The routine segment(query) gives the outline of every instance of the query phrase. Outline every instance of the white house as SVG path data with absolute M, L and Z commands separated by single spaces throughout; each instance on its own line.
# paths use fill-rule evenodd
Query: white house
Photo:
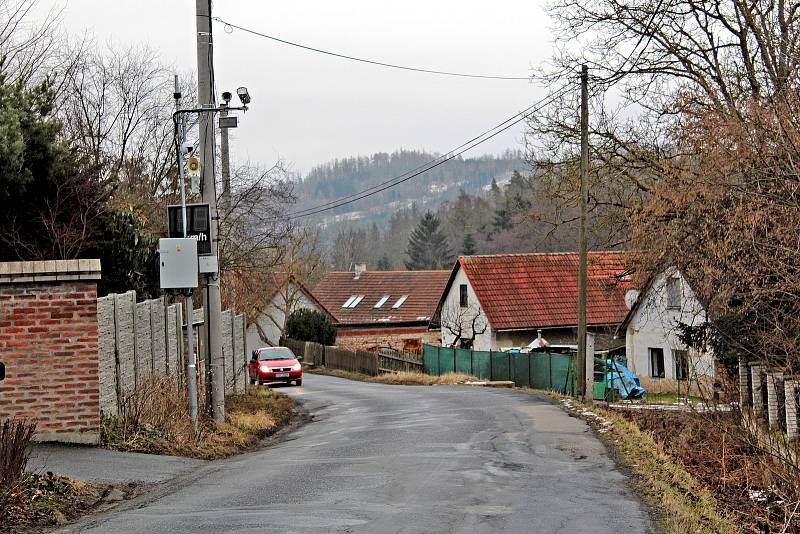
M 537 338 L 539 330 L 551 344 L 575 344 L 577 339 L 578 255 L 574 253 L 533 253 L 463 256 L 458 258 L 439 303 L 431 328 L 440 328 L 442 346 L 472 348 L 476 350 L 496 350 L 527 345 Z M 621 347 L 621 342 L 614 339 L 614 331 L 627 313 L 624 296 L 630 284 L 625 267 L 627 256 L 624 252 L 590 252 L 587 279 L 587 327 L 595 336 L 595 346 L 600 350 Z
M 258 348 L 266 346 L 277 346 L 286 326 L 286 320 L 293 311 L 300 309 L 308 309 L 318 311 L 333 317 L 324 305 L 301 282 L 291 275 L 274 274 L 275 284 L 264 308 L 259 311 L 255 319 L 248 324 L 246 338 L 248 354 Z
M 687 390 L 680 385 L 698 382 L 707 383 L 715 375 L 714 358 L 710 350 L 702 351 L 687 348 L 680 340 L 678 334 L 678 324 L 697 326 L 704 324 L 707 320 L 705 311 L 685 279 L 680 273 L 673 269 L 653 278 L 641 293 L 631 290 L 625 297 L 631 309 L 617 331 L 620 337 L 625 336 L 627 364 L 649 391 L 666 391 Z

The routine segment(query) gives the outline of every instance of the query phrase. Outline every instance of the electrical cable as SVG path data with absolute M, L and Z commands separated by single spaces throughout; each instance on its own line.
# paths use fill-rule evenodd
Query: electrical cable
M 606 90 L 614 85 L 622 79 L 622 78 L 631 71 L 623 73 L 622 70 L 630 61 L 644 39 L 647 34 L 648 41 L 641 50 L 635 62 L 631 63 L 631 68 L 637 64 L 652 40 L 653 34 L 650 29 L 658 13 L 660 13 L 662 22 L 666 13 L 661 13 L 661 10 L 664 0 L 659 1 L 642 33 L 639 37 L 636 44 L 629 55 L 611 75 L 601 80 L 607 84 Z
M 385 182 L 351 195 L 310 208 L 289 214 L 288 220 L 292 220 L 313 215 L 349 204 L 396 186 L 433 169 L 451 160 L 507 130 L 522 121 L 566 92 L 567 86 L 561 90 L 542 99 L 533 105 L 480 135 L 475 137 L 443 156 Z
M 499 128 L 516 119 L 521 116 L 528 116 L 533 108 L 538 106 L 546 100 L 554 99 L 566 92 L 567 86 L 554 94 L 543 98 L 530 106 L 515 114 L 509 118 L 445 153 L 433 159 L 390 179 L 355 193 L 346 196 L 295 212 L 289 215 L 296 216 L 304 216 L 305 212 L 312 211 L 358 196 L 370 191 L 381 187 L 397 180 L 401 179 L 407 175 L 434 164 L 439 160 L 453 153 Z
M 218 17 L 212 17 L 212 19 L 223 24 L 228 34 L 227 28 L 235 28 L 239 30 L 284 44 L 311 51 L 343 59 L 385 67 L 397 69 L 432 74 L 469 78 L 503 80 L 524 80 L 529 81 L 531 77 L 483 75 L 452 72 L 405 66 L 357 57 L 334 52 L 321 49 L 286 40 L 238 25 L 224 20 Z

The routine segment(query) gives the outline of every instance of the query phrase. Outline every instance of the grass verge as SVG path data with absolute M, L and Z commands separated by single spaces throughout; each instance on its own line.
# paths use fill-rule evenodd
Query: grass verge
M 160 407 L 141 410 L 133 421 L 122 417 L 104 417 L 102 423 L 101 442 L 104 447 L 122 451 L 172 455 L 211 460 L 226 457 L 251 447 L 260 440 L 274 433 L 289 422 L 295 405 L 289 397 L 264 387 L 251 386 L 245 394 L 227 396 L 226 401 L 226 421 L 221 423 L 205 420 L 200 425 L 199 431 L 196 435 L 184 406 L 179 406 L 176 413 L 169 417 L 162 417 L 158 415 L 163 411 Z M 166 405 L 175 406 L 174 400 L 162 400 Z
M 477 381 L 477 378 L 469 375 L 458 373 L 449 373 L 439 376 L 434 376 L 416 372 L 405 372 L 387 373 L 375 376 L 355 372 L 314 367 L 306 369 L 305 372 L 316 374 L 320 374 L 367 382 L 400 385 L 422 385 L 429 386 L 433 385 L 462 384 L 468 381 Z
M 633 476 L 633 486 L 644 502 L 655 512 L 659 524 L 665 534 L 708 533 L 732 534 L 742 531 L 711 493 L 680 464 L 672 459 L 654 439 L 652 435 L 643 431 L 633 422 L 614 412 L 593 406 L 590 411 L 572 398 L 570 411 L 584 418 L 590 426 L 598 430 L 598 436 L 615 454 L 618 461 L 628 469 Z

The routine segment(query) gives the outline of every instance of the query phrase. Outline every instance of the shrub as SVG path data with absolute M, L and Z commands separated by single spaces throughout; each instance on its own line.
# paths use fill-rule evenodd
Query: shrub
M 25 471 L 30 452 L 31 443 L 35 428 L 35 423 L 16 419 L 3 419 L 0 423 L 0 510 L 7 510 L 13 505 L 19 505 L 15 500 L 21 497 L 22 490 L 26 477 Z
M 292 339 L 315 342 L 325 345 L 334 345 L 336 338 L 336 330 L 331 320 L 327 315 L 317 311 L 305 309 L 299 309 L 292 312 L 287 321 L 285 336 Z

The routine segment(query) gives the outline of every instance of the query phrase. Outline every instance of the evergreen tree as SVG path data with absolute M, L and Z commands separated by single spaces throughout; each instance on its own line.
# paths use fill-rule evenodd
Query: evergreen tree
M 492 198 L 495 202 L 498 202 L 502 194 L 498 184 L 495 177 L 493 177 L 491 183 L 490 189 Z
M 406 252 L 409 258 L 405 263 L 406 268 L 410 270 L 439 269 L 446 269 L 450 268 L 454 258 L 448 245 L 446 236 L 440 227 L 441 223 L 438 217 L 430 212 L 426 212 L 409 238 L 408 246 Z
M 302 341 L 309 341 L 319 343 L 325 345 L 334 345 L 336 338 L 336 329 L 328 315 L 317 311 L 302 308 L 294 311 L 288 316 L 284 335 L 289 338 Z
M 391 263 L 387 255 L 383 254 L 379 259 L 377 263 L 377 271 L 387 271 L 392 269 Z
M 461 250 L 461 255 L 472 255 L 476 254 L 476 244 L 473 236 L 471 232 L 467 232 L 464 236 L 462 243 Z

